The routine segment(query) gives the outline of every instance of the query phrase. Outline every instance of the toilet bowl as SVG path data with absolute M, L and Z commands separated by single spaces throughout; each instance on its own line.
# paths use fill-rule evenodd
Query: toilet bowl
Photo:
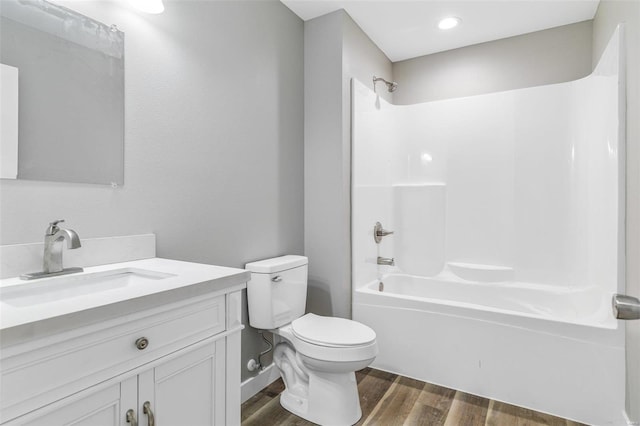
M 307 273 L 307 258 L 302 256 L 284 256 L 247 264 L 246 268 L 253 274 L 247 285 L 250 326 L 269 330 L 280 337 L 281 342 L 274 349 L 274 362 L 285 382 L 285 389 L 281 395 L 280 402 L 285 409 L 307 420 L 323 425 L 351 425 L 357 422 L 362 415 L 354 371 L 367 367 L 374 359 L 378 351 L 375 332 L 370 328 L 358 322 L 342 318 L 326 317 L 304 312 L 306 301 Z
M 285 340 L 277 345 L 274 354 L 274 362 L 281 373 L 285 386 L 280 402 L 284 408 L 299 416 L 318 424 L 327 425 L 350 425 L 356 423 L 362 416 L 354 371 L 367 367 L 375 358 L 377 347 L 373 330 L 359 323 L 339 318 L 323 317 L 312 314 L 307 314 L 292 323 L 272 331 Z M 345 338 L 340 332 L 346 328 L 361 328 L 362 334 L 353 336 L 351 340 Z M 321 340 L 317 340 L 314 326 L 323 331 Z M 306 335 L 300 332 L 300 323 L 304 323 Z M 336 334 L 335 339 L 330 338 L 331 331 Z

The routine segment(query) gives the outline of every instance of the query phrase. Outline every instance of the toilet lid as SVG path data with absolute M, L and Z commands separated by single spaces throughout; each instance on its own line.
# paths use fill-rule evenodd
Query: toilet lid
M 376 338 L 375 332 L 367 326 L 358 322 L 346 319 L 340 318 L 319 316 L 314 314 L 306 314 L 292 322 L 292 330 L 294 335 L 300 339 L 313 344 L 325 346 L 358 346 L 367 344 L 373 342 Z

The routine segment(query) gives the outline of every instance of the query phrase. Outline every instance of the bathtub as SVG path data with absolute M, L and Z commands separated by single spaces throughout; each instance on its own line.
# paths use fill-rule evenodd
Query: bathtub
M 487 283 L 473 282 L 453 278 L 441 279 L 395 274 L 382 277 L 383 291 L 379 291 L 381 282 L 376 280 L 356 289 L 353 296 L 353 318 L 376 330 L 380 351 L 372 367 L 516 405 L 594 425 L 623 425 L 624 393 L 624 330 L 611 315 L 610 296 L 594 287 L 575 289 L 516 282 Z

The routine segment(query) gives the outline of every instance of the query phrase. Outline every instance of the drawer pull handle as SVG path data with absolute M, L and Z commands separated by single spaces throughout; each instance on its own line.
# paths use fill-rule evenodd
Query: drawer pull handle
M 141 337 L 136 340 L 135 344 L 138 350 L 143 350 L 147 348 L 149 344 L 149 340 L 145 337 Z
M 155 426 L 155 420 L 153 412 L 151 409 L 151 405 L 149 401 L 146 401 L 143 405 L 143 411 L 148 417 L 148 426 Z
M 129 409 L 126 413 L 126 422 L 131 424 L 133 426 L 137 426 L 137 421 L 135 415 L 135 413 L 133 409 Z

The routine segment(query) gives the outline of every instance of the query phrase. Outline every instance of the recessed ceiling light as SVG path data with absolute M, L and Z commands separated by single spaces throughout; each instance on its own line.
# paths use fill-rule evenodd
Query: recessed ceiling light
M 438 28 L 442 30 L 452 29 L 453 28 L 457 26 L 461 23 L 461 19 L 457 17 L 447 17 L 442 19 L 441 19 L 438 24 Z

